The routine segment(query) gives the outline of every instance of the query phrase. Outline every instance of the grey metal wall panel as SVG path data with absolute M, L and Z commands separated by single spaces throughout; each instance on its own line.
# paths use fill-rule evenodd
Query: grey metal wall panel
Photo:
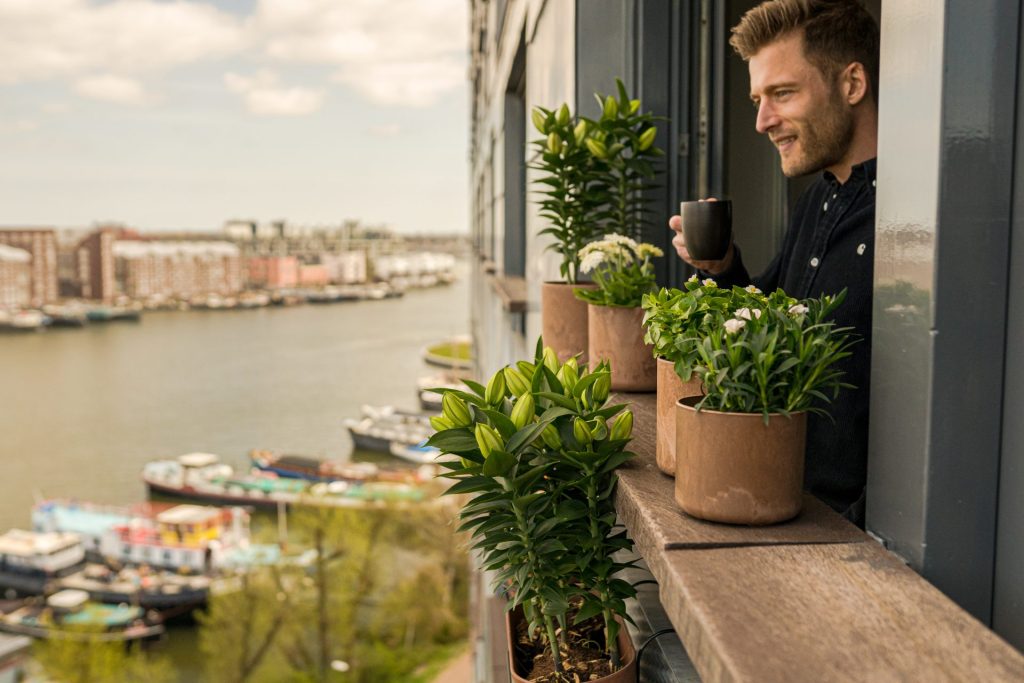
M 883 47 L 879 165 L 879 187 L 868 509 L 868 525 L 928 579 L 984 622 L 990 619 L 995 533 L 995 505 L 998 477 L 1010 188 L 1015 98 L 1018 6 L 1009 0 L 948 0 L 944 9 L 924 0 L 882 4 Z
M 1003 419 L 994 586 L 993 593 L 993 628 L 1018 649 L 1024 649 L 1024 566 L 1024 494 L 1024 421 L 1024 355 L 1018 348 L 1024 337 L 1024 133 L 1024 79 L 1018 78 L 1012 219 L 1006 338 L 1006 358 L 1002 415 Z M 1018 52 L 1017 70 L 1020 75 L 1024 60 Z M 1019 34 L 1024 30 L 1024 16 Z
M 635 90 L 632 35 L 634 31 L 634 0 L 576 0 L 576 110 L 587 116 L 599 116 L 601 111 L 594 98 L 594 93 L 615 94 L 615 78 L 621 78 L 631 92 Z

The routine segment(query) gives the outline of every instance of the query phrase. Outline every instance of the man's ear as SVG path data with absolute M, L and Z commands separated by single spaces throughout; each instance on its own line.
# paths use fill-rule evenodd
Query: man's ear
M 864 100 L 871 93 L 865 68 L 860 62 L 852 62 L 839 74 L 839 86 L 841 95 L 850 106 L 855 106 Z

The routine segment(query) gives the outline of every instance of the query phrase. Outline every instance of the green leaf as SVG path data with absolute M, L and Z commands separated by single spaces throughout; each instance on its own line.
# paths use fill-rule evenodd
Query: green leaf
M 493 477 L 506 476 L 515 464 L 515 457 L 506 451 L 494 450 L 485 460 L 483 466 L 483 474 L 488 477 Z

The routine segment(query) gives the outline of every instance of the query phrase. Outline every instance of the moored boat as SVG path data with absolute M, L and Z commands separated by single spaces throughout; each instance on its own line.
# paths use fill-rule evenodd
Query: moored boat
M 344 423 L 350 434 L 357 449 L 387 453 L 391 453 L 391 444 L 413 445 L 421 442 L 428 438 L 434 431 L 429 422 L 429 416 L 417 413 L 399 410 L 391 406 L 374 406 L 364 405 L 361 409 L 361 417 L 357 419 L 347 418 Z
M 390 450 L 391 454 L 404 460 L 418 464 L 430 464 L 435 462 L 440 452 L 437 448 L 426 445 L 426 440 L 417 444 L 408 444 L 392 443 Z
M 160 615 L 132 605 L 110 605 L 90 602 L 88 592 L 68 589 L 60 591 L 44 599 L 39 597 L 5 603 L 0 618 L 0 630 L 11 633 L 45 639 L 65 639 L 89 642 L 102 641 L 127 641 L 158 638 L 166 632 Z

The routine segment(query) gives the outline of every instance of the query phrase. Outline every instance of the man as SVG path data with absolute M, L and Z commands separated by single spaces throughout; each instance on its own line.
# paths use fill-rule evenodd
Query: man
M 842 366 L 855 390 L 843 390 L 828 410 L 835 420 L 809 415 L 805 488 L 851 520 L 863 525 L 867 453 L 877 125 L 878 26 L 857 0 L 770 0 L 748 11 L 732 32 L 731 45 L 749 65 L 751 98 L 757 111 L 756 130 L 768 136 L 778 149 L 783 172 L 788 178 L 817 172 L 822 174 L 800 197 L 781 249 L 764 273 L 751 279 L 744 267 L 739 249 L 733 244 L 721 261 L 691 261 L 681 231 L 681 217 L 673 216 L 668 225 L 678 233 L 672 241 L 681 258 L 725 286 L 750 284 L 768 292 L 780 287 L 798 299 L 847 290 L 846 300 L 834 316 L 838 326 L 852 326 L 863 339 Z

